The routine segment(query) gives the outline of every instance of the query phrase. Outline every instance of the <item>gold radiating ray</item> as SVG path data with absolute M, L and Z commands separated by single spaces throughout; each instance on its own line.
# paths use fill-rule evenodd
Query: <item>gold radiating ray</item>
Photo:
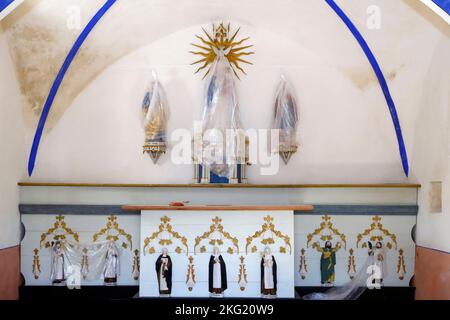
M 202 58 L 204 59 L 201 59 L 191 63 L 191 65 L 197 64 L 208 60 L 207 58 Z
M 240 30 L 240 26 L 233 35 L 230 40 L 230 42 L 233 42 L 235 38 Z
M 245 38 L 237 42 L 233 43 L 230 44 L 230 47 L 235 47 L 233 46 L 239 45 L 246 41 L 250 39 L 248 36 L 247 38 Z
M 207 67 L 208 63 L 208 62 L 207 60 L 204 64 L 195 71 L 195 74 Z
M 211 67 L 217 56 L 217 51 L 228 52 L 225 56 L 228 61 L 233 72 L 238 79 L 239 79 L 238 71 L 246 74 L 245 70 L 240 65 L 240 63 L 253 65 L 250 61 L 245 60 L 240 57 L 254 54 L 254 52 L 248 51 L 242 51 L 253 47 L 253 45 L 248 45 L 240 46 L 246 41 L 250 39 L 250 36 L 236 41 L 236 39 L 240 30 L 240 26 L 229 39 L 230 29 L 230 25 L 229 23 L 225 26 L 223 22 L 218 25 L 212 24 L 212 34 L 203 28 L 202 29 L 205 36 L 195 35 L 196 38 L 200 40 L 201 44 L 190 43 L 191 45 L 201 50 L 198 51 L 188 51 L 193 54 L 201 56 L 203 58 L 191 63 L 191 65 L 202 64 L 195 72 L 196 74 L 203 70 L 206 70 L 203 79 L 209 74 Z
M 210 48 L 202 46 L 196 44 L 192 44 L 192 43 L 190 44 L 198 48 L 208 51 Z
M 236 48 L 231 49 L 230 52 L 238 52 L 238 51 L 252 47 L 253 47 L 253 45 L 249 45 L 247 46 Z M 252 54 L 255 52 L 247 52 L 247 54 Z

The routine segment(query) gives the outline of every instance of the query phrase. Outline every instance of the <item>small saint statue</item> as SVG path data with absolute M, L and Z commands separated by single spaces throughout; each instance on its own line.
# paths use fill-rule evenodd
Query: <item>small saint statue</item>
M 64 285 L 66 281 L 65 262 L 65 258 L 63 249 L 61 241 L 56 241 L 52 247 L 52 253 L 51 257 L 52 259 L 51 276 L 52 284 L 56 286 Z
M 107 245 L 105 264 L 103 270 L 104 284 L 108 286 L 113 286 L 117 284 L 117 279 L 119 272 L 119 251 L 114 241 L 110 239 Z
M 172 287 L 172 262 L 170 257 L 168 254 L 168 248 L 163 248 L 161 253 L 157 259 L 155 264 L 158 282 L 159 292 L 161 297 L 166 297 L 170 296 Z
M 270 247 L 267 246 L 264 251 L 261 261 L 261 293 L 263 298 L 275 298 L 277 293 L 277 266 L 276 261 L 271 251 Z
M 209 263 L 209 291 L 212 297 L 219 297 L 217 298 L 223 297 L 223 293 L 227 288 L 227 281 L 226 266 L 224 260 L 221 255 L 218 247 L 214 247 L 213 252 L 210 258 Z
M 372 274 L 373 278 L 372 282 L 381 284 L 383 282 L 383 278 L 387 275 L 386 261 L 385 257 L 386 257 L 382 242 L 378 241 L 373 249 L 372 243 L 368 242 L 369 251 L 367 252 L 372 259 Z
M 318 247 L 318 250 L 322 253 L 320 261 L 321 277 L 321 281 L 322 285 L 327 286 L 334 286 L 335 276 L 336 253 L 339 249 L 339 245 L 338 243 L 334 249 L 332 245 L 331 241 L 326 241 L 325 246 L 322 248 Z

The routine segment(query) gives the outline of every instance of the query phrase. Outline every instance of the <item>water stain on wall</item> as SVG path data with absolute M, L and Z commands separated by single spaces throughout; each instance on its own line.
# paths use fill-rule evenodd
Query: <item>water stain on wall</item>
M 344 71 L 344 75 L 351 80 L 356 87 L 361 90 L 365 90 L 378 83 L 378 80 L 373 70 L 365 67 L 359 67 L 361 68 L 348 69 Z M 403 67 L 403 64 L 398 67 L 384 73 L 387 82 L 390 82 L 394 80 Z
M 52 1 L 41 0 L 26 12 L 13 13 L 5 28 L 8 35 L 8 42 L 19 82 L 23 103 L 23 114 L 25 127 L 30 132 L 34 132 L 44 104 L 54 80 L 63 62 L 81 30 L 71 30 L 67 28 L 67 23 L 65 13 L 69 5 L 73 5 L 73 0 L 60 0 L 56 2 Z M 114 22 L 105 25 L 104 21 L 97 26 L 84 43 L 75 57 L 67 72 L 56 96 L 46 122 L 45 132 L 50 131 L 57 123 L 78 95 L 100 74 L 110 65 L 122 57 L 132 52 L 155 39 L 153 34 L 148 31 L 146 37 L 129 37 L 120 41 L 113 41 L 114 45 L 106 45 L 98 42 L 97 29 L 104 27 L 110 32 L 116 27 L 120 27 L 122 22 L 122 14 L 130 4 L 126 2 L 118 2 L 108 15 L 108 20 Z M 93 16 L 104 2 L 99 0 L 80 3 L 85 19 L 83 25 Z M 177 26 L 165 28 L 165 33 L 158 36 L 175 31 Z M 46 18 L 41 17 L 44 11 Z M 39 5 L 46 5 L 42 9 Z
M 76 32 L 67 30 L 64 26 L 64 22 L 60 18 L 53 21 L 50 17 L 46 20 L 41 18 L 35 17 L 34 10 L 24 13 L 23 9 L 17 13 L 18 17 L 15 12 L 11 16 L 7 22 L 7 35 L 10 52 L 14 65 L 20 88 L 22 99 L 24 123 L 27 129 L 34 130 L 46 98 L 57 73 L 71 45 L 76 37 Z M 35 8 L 25 7 L 26 10 Z M 50 123 L 49 127 L 54 125 Z

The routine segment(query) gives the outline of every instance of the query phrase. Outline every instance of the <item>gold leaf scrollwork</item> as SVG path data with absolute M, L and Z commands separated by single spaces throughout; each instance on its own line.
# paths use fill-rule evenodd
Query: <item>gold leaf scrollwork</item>
M 307 235 L 307 247 L 311 246 L 315 249 L 320 252 L 321 250 L 320 244 L 317 242 L 315 242 L 311 245 L 311 243 L 315 237 L 319 237 L 320 240 L 325 241 L 333 241 L 334 236 L 338 236 L 340 240 L 336 245 L 336 251 L 340 249 L 342 243 L 345 250 L 347 242 L 345 234 L 341 233 L 338 229 L 334 227 L 333 223 L 331 222 L 331 218 L 327 215 L 324 216 L 322 216 L 322 221 L 319 227 L 312 232 Z
M 356 247 L 366 248 L 367 246 L 366 240 L 374 241 L 378 241 L 383 242 L 386 238 L 388 243 L 384 243 L 388 249 L 397 248 L 397 239 L 396 235 L 391 232 L 382 226 L 384 225 L 381 222 L 381 217 L 377 216 L 372 217 L 372 222 L 369 227 L 370 228 L 365 229 L 362 233 L 358 234 L 357 237 Z
M 406 267 L 404 259 L 404 253 L 403 249 L 399 249 L 398 263 L 397 266 L 397 273 L 400 280 L 403 280 L 406 273 Z
M 120 227 L 117 221 L 117 216 L 111 215 L 107 218 L 107 222 L 105 228 L 100 229 L 98 232 L 93 235 L 93 242 L 97 242 L 100 237 L 104 236 L 107 241 L 111 240 L 115 242 L 121 238 L 124 240 L 121 245 L 123 248 L 132 250 L 132 235 L 127 233 L 124 229 L 120 228 Z
M 186 284 L 188 288 L 189 291 L 192 291 L 194 286 L 196 282 L 195 275 L 195 271 L 194 258 L 191 256 L 189 256 L 188 261 L 189 261 L 188 266 L 188 268 L 186 280 Z
M 81 261 L 81 273 L 83 277 L 85 280 L 89 272 L 89 264 L 88 255 L 88 250 L 87 248 L 83 248 L 82 251 L 83 253 Z
M 241 255 L 240 259 L 239 274 L 238 283 L 241 291 L 244 291 L 248 282 L 247 279 L 247 275 L 245 261 L 245 257 Z
M 143 254 L 145 255 L 148 247 L 152 242 L 157 240 L 159 245 L 164 246 L 173 244 L 173 240 L 176 239 L 180 241 L 184 248 L 187 256 L 188 254 L 188 249 L 187 238 L 179 234 L 178 232 L 174 231 L 172 226 L 169 222 L 172 220 L 168 217 L 164 216 L 160 218 L 161 222 L 159 226 L 157 231 L 153 232 L 150 236 L 144 239 Z M 181 247 L 177 246 L 175 250 L 176 253 L 180 254 L 183 250 Z M 155 249 L 153 246 L 148 250 L 150 254 L 155 253 Z M 169 238 L 160 238 L 164 234 L 169 235 Z
M 38 279 L 42 271 L 41 270 L 41 266 L 39 256 L 39 250 L 40 249 L 36 248 L 32 251 L 34 251 L 34 255 L 33 259 L 32 270 L 33 275 L 36 280 Z
M 307 263 L 306 259 L 305 250 L 303 247 L 300 252 L 301 253 L 300 257 L 299 270 L 300 275 L 303 280 L 305 279 L 308 271 Z
M 52 241 L 59 241 L 66 240 L 68 236 L 72 237 L 74 241 L 79 242 L 79 235 L 70 228 L 67 227 L 65 220 L 65 216 L 57 215 L 55 219 L 54 225 L 45 232 L 41 234 L 40 241 L 40 248 L 44 247 L 49 249 L 52 245 L 50 241 L 46 239 L 50 236 L 53 236 Z
M 280 231 L 276 230 L 274 222 L 274 218 L 268 215 L 264 218 L 264 222 L 260 229 L 262 230 L 257 230 L 253 235 L 246 238 L 246 254 L 248 254 L 248 250 L 251 245 L 255 239 L 260 239 L 260 243 L 264 245 L 268 245 L 276 243 L 274 238 L 278 238 L 283 240 L 285 244 L 285 247 L 280 247 L 280 253 L 287 253 L 288 250 L 290 255 L 292 252 L 292 247 L 290 241 L 290 237 L 284 234 Z M 253 246 L 250 251 L 253 253 L 257 251 L 257 247 Z M 268 237 L 265 236 L 269 233 Z
M 224 239 L 229 240 L 232 244 L 233 248 L 230 247 L 228 249 L 227 252 L 233 255 L 234 252 L 239 253 L 239 249 L 238 240 L 236 237 L 231 236 L 231 234 L 225 231 L 223 226 L 221 223 L 222 219 L 217 216 L 211 220 L 213 222 L 210 226 L 209 231 L 204 232 L 202 235 L 195 238 L 194 253 L 197 253 L 197 248 L 203 240 L 209 240 L 209 244 L 212 246 L 216 245 L 220 247 L 224 244 Z M 200 247 L 200 252 L 205 252 L 206 250 L 205 246 Z M 230 248 L 231 248 L 231 253 L 230 252 Z M 219 235 L 219 237 L 216 236 Z
M 133 278 L 134 280 L 138 280 L 140 275 L 140 259 L 139 250 L 135 248 L 134 253 L 133 259 L 132 272 Z
M 350 248 L 349 253 L 348 261 L 348 265 L 347 272 L 351 280 L 352 279 L 353 279 L 356 273 L 356 266 L 354 252 L 353 248 Z

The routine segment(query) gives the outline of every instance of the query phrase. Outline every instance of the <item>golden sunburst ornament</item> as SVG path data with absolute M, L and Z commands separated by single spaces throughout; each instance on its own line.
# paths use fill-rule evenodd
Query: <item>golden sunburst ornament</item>
M 242 56 L 246 56 L 254 54 L 253 52 L 243 50 L 253 47 L 253 45 L 242 45 L 245 41 L 249 40 L 249 36 L 240 40 L 236 38 L 240 29 L 239 27 L 230 38 L 230 23 L 226 27 L 222 22 L 217 26 L 213 24 L 212 32 L 213 36 L 211 36 L 203 27 L 202 29 L 207 39 L 203 38 L 202 36 L 196 35 L 197 38 L 201 41 L 201 45 L 192 43 L 193 46 L 202 50 L 203 51 L 189 51 L 194 54 L 202 56 L 203 58 L 190 64 L 192 65 L 201 64 L 201 66 L 194 72 L 197 73 L 209 66 L 209 67 L 203 77 L 204 79 L 210 71 L 212 63 L 213 63 L 218 55 L 222 53 L 229 62 L 232 69 L 237 78 L 239 79 L 238 70 L 245 74 L 245 70 L 238 63 L 253 64 L 246 60 L 242 59 Z

